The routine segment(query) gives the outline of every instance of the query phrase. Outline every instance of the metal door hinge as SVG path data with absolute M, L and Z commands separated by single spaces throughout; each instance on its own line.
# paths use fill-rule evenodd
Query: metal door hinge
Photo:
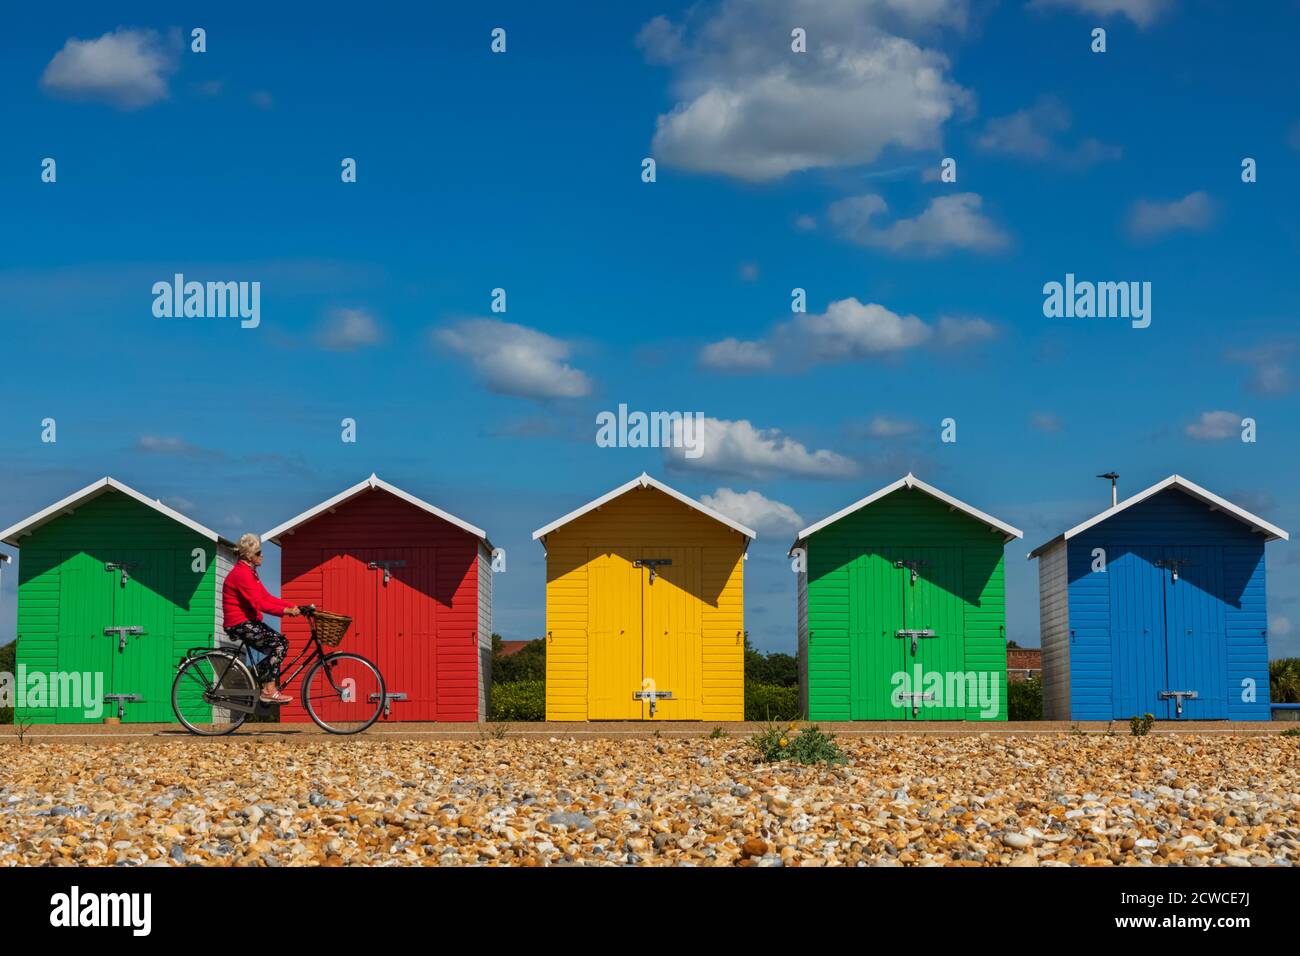
M 128 635 L 135 636 L 139 636 L 145 634 L 145 629 L 141 626 L 121 626 L 119 627 L 108 627 L 104 628 L 104 636 L 111 636 L 115 634 L 119 637 L 119 651 L 124 650 L 126 645 L 126 639 Z
M 105 564 L 105 571 L 120 571 L 121 575 L 120 582 L 120 586 L 124 588 L 127 582 L 130 578 L 130 571 L 138 566 L 138 562 L 109 562 Z
M 648 567 L 650 572 L 649 577 L 649 581 L 652 585 L 657 575 L 657 568 L 660 566 L 669 566 L 673 564 L 672 559 L 667 558 L 634 559 L 633 566 L 637 568 Z
M 650 716 L 654 717 L 657 707 L 657 701 L 661 699 L 672 699 L 674 694 L 670 691 L 654 691 L 638 691 L 633 694 L 634 699 L 639 700 L 650 700 Z
M 894 562 L 894 567 L 899 568 L 906 568 L 910 569 L 910 583 L 914 585 L 917 579 L 919 568 L 928 567 L 931 562 L 925 559 L 919 560 L 915 560 L 899 559 Z
M 1162 691 L 1157 695 L 1161 700 L 1175 699 L 1177 708 L 1176 712 L 1178 717 L 1182 717 L 1183 703 L 1183 699 L 1194 700 L 1199 699 L 1199 693 L 1196 691 Z
M 918 639 L 929 638 L 933 638 L 937 636 L 933 629 L 900 629 L 895 632 L 895 638 L 911 639 L 911 653 L 914 657 L 918 647 L 917 643 Z
M 391 568 L 404 568 L 408 563 L 402 559 L 396 559 L 394 560 L 379 560 L 368 562 L 368 568 L 372 570 L 382 568 L 384 572 L 383 583 L 386 587 L 391 579 Z
M 403 692 L 394 692 L 383 694 L 383 713 L 386 718 L 390 715 L 391 701 L 403 701 L 407 699 L 407 694 Z M 372 701 L 379 700 L 381 695 L 377 693 L 371 693 L 368 699 Z
M 929 701 L 935 699 L 933 691 L 924 693 L 899 693 L 895 696 L 898 701 L 911 700 L 912 704 L 912 717 L 918 716 L 919 711 L 919 706 L 918 701 Z
M 106 702 L 117 701 L 117 717 L 120 721 L 124 716 L 125 704 L 129 702 L 142 702 L 143 700 L 141 696 L 137 694 L 110 694 L 103 696 Z

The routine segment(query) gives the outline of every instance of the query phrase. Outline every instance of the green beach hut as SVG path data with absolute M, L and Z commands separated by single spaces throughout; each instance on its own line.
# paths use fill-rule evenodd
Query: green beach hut
M 16 717 L 38 723 L 97 723 L 109 716 L 132 722 L 174 721 L 170 692 L 177 662 L 191 647 L 212 646 L 220 631 L 220 588 L 234 560 L 232 543 L 189 518 L 107 476 L 0 532 L 0 540 L 18 549 Z M 182 706 L 197 719 L 210 719 L 210 708 L 197 698 Z
M 1019 530 L 919 480 L 910 474 L 801 531 L 790 551 L 798 563 L 798 650 L 802 712 L 812 720 L 1006 720 L 1006 662 L 1004 545 L 1022 534 Z

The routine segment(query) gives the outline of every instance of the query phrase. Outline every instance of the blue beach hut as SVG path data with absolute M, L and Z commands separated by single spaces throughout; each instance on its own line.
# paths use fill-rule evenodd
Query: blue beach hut
M 1043 717 L 1050 720 L 1112 720 L 1150 713 L 1158 719 L 1269 720 L 1265 542 L 1288 539 L 1287 532 L 1178 475 L 1173 475 L 1053 538 L 1028 555 L 1039 560 L 1043 698 Z

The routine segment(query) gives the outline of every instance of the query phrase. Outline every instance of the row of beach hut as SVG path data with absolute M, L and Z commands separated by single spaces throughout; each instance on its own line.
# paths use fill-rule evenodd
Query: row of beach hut
M 1285 531 L 1176 474 L 1072 527 L 1029 553 L 1039 566 L 1044 718 L 1107 721 L 1150 712 L 1158 719 L 1259 720 L 1269 719 L 1265 542 L 1289 537 Z M 1005 548 L 1021 531 L 909 474 L 799 532 L 789 554 L 798 575 L 797 626 L 801 708 L 810 720 L 1006 720 Z M 546 550 L 546 713 L 549 720 L 741 720 L 744 708 L 744 563 L 755 531 L 644 474 L 533 532 Z M 20 549 L 16 660 L 25 676 L 101 673 L 107 710 L 137 722 L 171 721 L 170 687 L 177 663 L 188 649 L 222 642 L 220 588 L 234 560 L 232 541 L 112 478 L 104 478 L 0 532 L 0 541 Z M 484 530 L 373 476 L 265 532 L 281 548 L 283 597 L 352 616 L 346 647 L 373 659 L 387 678 L 391 720 L 483 721 L 491 679 L 493 548 Z M 84 722 L 85 709 L 39 700 L 20 706 L 19 717 L 36 722 Z M 303 620 L 284 619 L 293 654 L 307 638 Z M 307 719 L 296 702 L 282 707 L 283 721 Z M 187 717 L 208 720 L 200 699 Z

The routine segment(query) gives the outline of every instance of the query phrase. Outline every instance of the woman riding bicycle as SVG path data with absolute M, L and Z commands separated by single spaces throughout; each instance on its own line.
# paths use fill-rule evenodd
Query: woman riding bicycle
M 270 679 L 261 686 L 260 701 L 265 704 L 282 704 L 292 701 L 291 697 L 281 692 L 277 685 L 279 669 L 288 651 L 287 639 L 262 621 L 262 614 L 296 616 L 302 613 L 298 607 L 271 595 L 262 584 L 256 569 L 264 561 L 259 537 L 252 533 L 241 536 L 237 547 L 239 559 L 226 577 L 223 588 L 224 627 L 228 635 L 268 655 Z

